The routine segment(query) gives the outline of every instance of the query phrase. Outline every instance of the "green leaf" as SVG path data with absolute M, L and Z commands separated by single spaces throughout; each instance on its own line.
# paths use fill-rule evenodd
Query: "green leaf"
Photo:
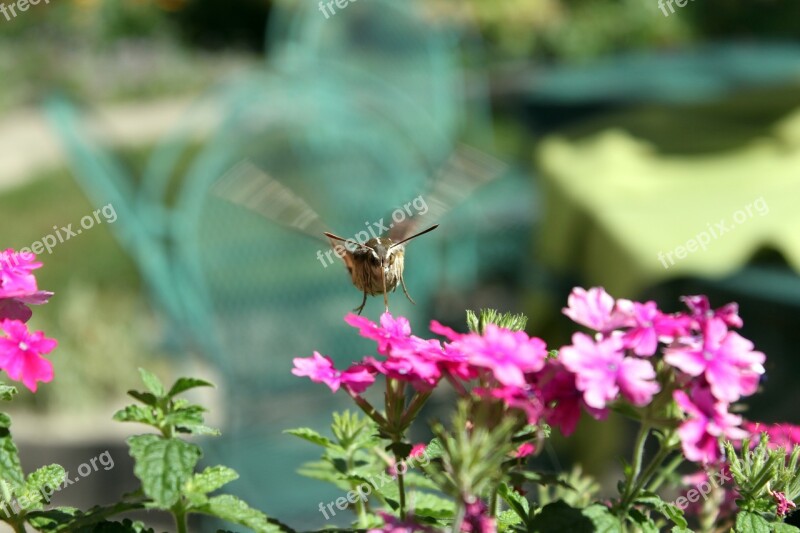
M 145 494 L 154 500 L 157 507 L 163 509 L 168 509 L 177 502 L 180 495 L 180 490 L 191 476 L 198 461 L 202 455 L 199 447 L 179 439 L 169 439 L 154 435 L 139 435 L 128 438 L 130 454 L 135 460 L 134 474 L 141 480 Z
M 528 523 L 530 512 L 530 507 L 527 499 L 505 483 L 501 483 L 498 488 L 497 493 L 521 519 L 524 523 Z
M 167 394 L 168 397 L 172 397 L 193 388 L 202 387 L 214 387 L 214 384 L 201 379 L 185 377 L 180 377 L 173 385 Z
M 189 434 L 205 436 L 220 436 L 221 434 L 220 430 L 215 428 L 210 427 L 203 424 L 195 424 L 197 425 L 185 426 L 180 426 L 176 428 L 177 432 L 185 434 Z
M 238 472 L 226 466 L 215 466 L 213 467 L 208 467 L 200 473 L 195 473 L 186 483 L 184 488 L 185 492 L 191 492 L 203 494 L 208 494 L 239 478 Z
M 547 533 L 555 531 L 568 531 L 576 533 L 617 533 L 623 530 L 619 521 L 613 514 L 608 507 L 598 504 L 590 505 L 582 510 L 571 507 L 562 501 L 557 501 L 543 507 L 530 523 L 528 531 Z
M 735 531 L 743 533 L 768 533 L 771 531 L 769 522 L 759 514 L 747 511 L 742 511 L 737 514 L 735 527 Z
M 245 502 L 234 496 L 228 495 L 221 495 L 209 499 L 206 505 L 200 508 L 195 511 L 211 515 L 233 523 L 247 527 L 259 533 L 271 533 L 283 531 L 283 528 L 270 522 L 265 514 L 257 510 L 250 508 Z
M 22 487 L 25 482 L 24 475 L 20 463 L 17 448 L 13 441 L 8 427 L 0 428 L 0 484 L 3 484 L 0 488 L 0 496 L 6 497 L 5 493 L 8 489 L 7 482 L 11 489 L 17 489 Z M 7 423 L 10 424 L 10 419 Z
M 165 389 L 161 381 L 153 374 L 143 368 L 139 368 L 140 375 L 143 382 L 150 392 L 159 398 L 165 397 Z
M 595 533 L 618 533 L 621 529 L 621 525 L 618 519 L 615 517 L 607 506 L 600 504 L 594 504 L 583 509 L 582 514 L 591 519 Z
M 127 394 L 141 402 L 149 406 L 156 406 L 158 402 L 156 396 L 151 393 L 147 392 L 142 392 L 134 390 L 128 390 Z
M 43 494 L 52 494 L 63 484 L 66 474 L 64 468 L 56 464 L 44 466 L 31 473 L 19 493 L 18 501 L 22 501 L 23 497 L 28 504 L 24 506 L 27 510 L 36 510 L 42 508 L 41 502 L 44 498 Z
M 433 438 L 425 448 L 425 453 L 430 460 L 441 458 L 443 455 L 443 448 L 438 438 Z
M 631 509 L 628 516 L 631 522 L 637 526 L 637 531 L 644 533 L 659 533 L 659 529 L 651 518 L 640 511 L 636 509 Z
M 9 429 L 11 425 L 11 419 L 9 415 L 5 413 L 0 413 L 0 429 Z
M 415 516 L 432 518 L 437 520 L 444 519 L 452 519 L 455 515 L 455 505 L 453 501 L 433 494 L 413 491 L 409 493 L 408 500 L 413 506 Z
M 165 416 L 164 422 L 169 425 L 186 429 L 188 433 L 194 433 L 195 428 L 207 428 L 204 424 L 204 417 L 203 415 L 206 410 L 202 407 L 198 405 L 188 405 L 176 409 Z
M 507 529 L 511 526 L 517 525 L 522 523 L 522 521 L 517 513 L 511 510 L 501 511 L 497 516 L 497 520 L 498 530 L 503 531 Z
M 672 503 L 666 502 L 656 494 L 651 492 L 646 492 L 636 500 L 636 503 L 642 504 L 648 506 L 672 521 L 675 525 L 681 528 L 687 528 L 688 524 L 684 516 L 684 511 Z
M 11 401 L 14 395 L 18 392 L 16 387 L 3 384 L 0 384 L 0 400 Z
M 317 432 L 309 428 L 297 428 L 295 429 L 285 430 L 284 433 L 290 434 L 322 447 L 329 448 L 336 446 L 331 440 L 323 436 Z
M 154 412 L 153 408 L 140 406 L 141 405 L 129 405 L 124 408 L 116 412 L 113 416 L 113 420 L 121 422 L 128 422 L 141 423 L 159 428 L 159 420 Z

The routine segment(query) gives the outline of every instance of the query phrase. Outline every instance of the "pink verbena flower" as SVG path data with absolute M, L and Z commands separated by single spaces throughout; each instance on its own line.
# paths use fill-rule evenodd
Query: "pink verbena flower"
M 335 393 L 341 386 L 353 394 L 361 394 L 373 384 L 375 380 L 369 368 L 362 365 L 354 365 L 342 372 L 334 368 L 332 360 L 327 356 L 323 356 L 315 351 L 311 358 L 294 358 L 293 362 L 295 367 L 292 371 L 293 375 L 309 377 L 313 382 L 326 384 Z
M 729 332 L 723 320 L 713 317 L 706 322 L 701 339 L 685 339 L 681 344 L 666 349 L 664 357 L 665 362 L 694 377 L 703 375 L 709 384 L 712 392 L 716 398 L 729 402 L 737 401 L 740 397 L 753 394 L 757 389 L 760 375 L 764 373 L 765 354 L 753 350 L 753 343 L 734 332 Z
M 19 253 L 10 248 L 0 253 L 0 298 L 10 298 L 29 295 L 37 292 L 37 286 L 35 277 L 32 273 L 33 270 L 40 268 L 42 264 L 35 261 L 35 255 L 27 253 Z
M 576 386 L 583 394 L 584 400 L 588 406 L 601 410 L 620 393 L 634 405 L 641 406 L 648 404 L 654 395 L 661 389 L 654 379 L 656 375 L 651 363 L 641 359 L 624 356 L 622 339 L 619 333 L 597 342 L 583 333 L 574 333 L 572 345 L 560 348 L 559 359 L 569 371 L 576 374 Z
M 679 426 L 678 431 L 684 454 L 688 460 L 706 463 L 717 461 L 720 457 L 719 439 L 740 440 L 747 436 L 748 432 L 738 427 L 741 423 L 742 418 L 728 412 L 729 404 L 716 398 L 708 387 L 694 386 L 691 392 L 691 398 L 685 391 L 679 390 L 673 391 L 673 398 L 681 410 L 687 415 L 687 419 Z
M 37 283 L 32 271 L 42 266 L 41 263 L 36 262 L 33 254 L 13 252 L 12 248 L 0 252 L 0 320 L 5 319 L 18 320 L 26 323 L 33 314 L 27 305 L 37 305 L 46 303 L 53 293 L 38 290 Z
M 645 303 L 634 302 L 627 300 L 619 300 L 617 303 L 619 310 L 629 316 L 632 327 L 625 334 L 623 338 L 626 348 L 632 349 L 635 354 L 641 356 L 651 356 L 656 353 L 659 341 L 670 343 L 675 337 L 688 334 L 690 323 L 688 317 L 677 315 L 668 315 L 661 312 L 654 301 L 649 301 Z
M 350 325 L 359 329 L 360 336 L 376 341 L 378 344 L 378 352 L 385 356 L 391 346 L 401 344 L 411 337 L 411 331 L 410 324 L 407 318 L 403 317 L 394 318 L 388 311 L 381 315 L 379 326 L 368 319 L 364 317 L 350 313 L 345 317 L 345 321 Z
M 543 403 L 539 397 L 539 393 L 536 388 L 525 389 L 513 386 L 504 385 L 500 385 L 489 388 L 479 387 L 474 388 L 472 392 L 481 397 L 501 400 L 509 409 L 516 409 L 525 414 L 528 424 L 535 425 L 539 423 L 543 413 Z
M 377 341 L 378 351 L 386 360 L 380 360 L 373 357 L 365 357 L 363 365 L 373 372 L 383 374 L 390 378 L 409 382 L 420 391 L 432 388 L 441 378 L 440 362 L 443 356 L 442 344 L 437 340 L 426 340 L 412 335 L 408 319 L 401 317 L 393 318 L 388 312 L 381 315 L 380 326 L 363 317 L 350 314 L 344 319 L 352 326 L 359 328 L 361 336 Z
M 595 419 L 605 419 L 607 415 L 607 409 L 596 409 L 589 406 L 583 401 L 583 394 L 576 386 L 576 375 L 566 370 L 559 361 L 548 361 L 547 369 L 541 373 L 536 385 L 540 388 L 545 408 L 545 421 L 553 427 L 558 427 L 563 435 L 568 436 L 573 433 L 580 419 L 582 407 Z
M 743 424 L 743 428 L 748 431 L 751 435 L 755 436 L 761 433 L 765 433 L 769 436 L 768 448 L 773 449 L 781 447 L 787 450 L 792 450 L 795 445 L 800 445 L 800 426 L 783 423 L 779 424 L 768 424 L 747 422 Z
M 475 533 L 496 533 L 497 528 L 495 519 L 490 516 L 487 506 L 481 500 L 476 498 L 474 502 L 466 504 L 466 510 L 461 530 L 462 532 Z
M 710 318 L 719 318 L 730 327 L 741 328 L 744 323 L 738 314 L 738 304 L 734 303 L 729 303 L 715 310 L 711 309 L 708 299 L 705 295 L 692 295 L 681 298 L 690 310 L 692 317 L 696 321 L 698 329 L 702 329 L 702 325 Z
M 476 333 L 465 334 L 450 344 L 449 348 L 464 355 L 468 364 L 473 367 L 489 370 L 498 382 L 507 386 L 522 388 L 526 387 L 525 374 L 541 370 L 544 366 L 547 355 L 546 344 L 540 338 L 530 337 L 523 331 L 512 331 L 488 323 L 482 336 Z
M 772 496 L 776 503 L 776 514 L 780 517 L 782 517 L 789 513 L 790 510 L 796 508 L 796 504 L 792 501 L 787 499 L 785 493 L 778 491 L 770 491 L 771 496 Z
M 607 332 L 631 323 L 629 318 L 617 310 L 615 300 L 601 287 L 590 288 L 588 291 L 576 286 L 568 297 L 568 306 L 561 311 L 575 322 L 600 332 Z
M 514 454 L 514 458 L 523 458 L 528 456 L 534 453 L 536 449 L 533 443 L 527 442 L 523 442 L 517 449 Z
M 53 364 L 42 356 L 51 352 L 58 345 L 56 340 L 45 337 L 43 332 L 39 331 L 31 333 L 22 321 L 5 319 L 0 322 L 0 330 L 5 331 L 6 337 L 0 337 L 0 369 L 5 370 L 11 379 L 21 382 L 34 393 L 37 389 L 37 382 L 50 382 L 53 378 Z

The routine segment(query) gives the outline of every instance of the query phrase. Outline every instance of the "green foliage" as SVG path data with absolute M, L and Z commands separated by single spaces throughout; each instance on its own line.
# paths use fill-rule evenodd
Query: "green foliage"
M 187 516 L 193 513 L 209 515 L 250 529 L 258 533 L 270 533 L 292 530 L 233 496 L 212 494 L 239 477 L 235 471 L 225 466 L 211 466 L 200 472 L 194 472 L 202 453 L 199 446 L 179 438 L 180 434 L 206 435 L 219 433 L 203 424 L 204 409 L 176 396 L 192 388 L 212 386 L 209 382 L 192 378 L 180 378 L 168 389 L 153 373 L 140 369 L 140 374 L 147 391 L 130 391 L 130 395 L 142 403 L 128 406 L 114 414 L 114 420 L 147 424 L 159 432 L 132 436 L 128 440 L 130 454 L 134 461 L 134 473 L 141 482 L 141 488 L 124 496 L 117 504 L 81 511 L 67 506 L 44 510 L 52 494 L 63 485 L 66 474 L 60 465 L 43 466 L 26 476 L 21 468 L 16 446 L 11 438 L 9 417 L 0 412 L 0 505 L 4 506 L 0 518 L 17 531 L 25 531 L 26 525 L 42 532 L 63 533 L 153 533 L 142 523 L 129 520 L 113 521 L 115 515 L 141 509 L 166 511 L 174 515 L 178 532 L 185 533 Z M 343 436 L 354 439 L 352 420 L 347 419 L 342 423 Z M 0 384 L 0 395 L 11 397 L 15 389 Z
M 770 448 L 768 434 L 762 433 L 757 445 L 752 449 L 750 438 L 744 439 L 738 451 L 730 441 L 724 444 L 730 467 L 730 471 L 740 496 L 736 503 L 740 511 L 736 517 L 737 531 L 740 523 L 756 528 L 752 531 L 760 531 L 763 524 L 771 527 L 783 522 L 784 517 L 777 514 L 776 495 L 781 494 L 789 501 L 796 503 L 800 497 L 800 471 L 798 471 L 798 460 L 800 456 L 800 446 L 795 446 L 789 454 L 783 447 Z
M 527 317 L 522 314 L 502 313 L 493 309 L 481 309 L 478 314 L 471 310 L 467 310 L 467 324 L 470 331 L 476 333 L 483 334 L 487 324 L 494 324 L 500 327 L 515 331 L 523 331 L 527 323 Z

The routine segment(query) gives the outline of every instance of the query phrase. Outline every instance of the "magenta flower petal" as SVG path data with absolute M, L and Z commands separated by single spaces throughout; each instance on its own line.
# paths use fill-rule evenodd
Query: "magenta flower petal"
M 37 382 L 50 382 L 53 378 L 53 367 L 51 362 L 41 355 L 49 353 L 57 346 L 57 341 L 45 337 L 41 330 L 31 333 L 22 321 L 5 319 L 0 322 L 0 329 L 6 333 L 6 337 L 0 337 L 0 366 L 13 380 L 22 381 L 25 386 L 33 392 L 37 391 Z
M 655 394 L 659 392 L 660 388 L 659 384 L 655 381 L 656 373 L 651 363 L 648 361 L 628 357 L 624 359 L 619 373 L 617 379 L 623 396 L 634 405 L 639 406 L 643 406 L 649 404 Z
M 336 392 L 339 388 L 341 383 L 340 376 L 340 372 L 334 368 L 332 360 L 327 356 L 323 356 L 315 351 L 312 357 L 306 358 L 297 358 L 293 359 L 294 367 L 292 374 L 302 377 L 309 377 L 312 382 L 325 384 L 330 388 L 332 392 Z

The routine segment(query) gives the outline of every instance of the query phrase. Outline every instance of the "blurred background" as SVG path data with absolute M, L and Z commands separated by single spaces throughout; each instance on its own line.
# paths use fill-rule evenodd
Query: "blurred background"
M 326 525 L 317 507 L 341 494 L 295 473 L 318 450 L 281 432 L 297 426 L 327 428 L 331 409 L 349 407 L 341 398 L 290 374 L 291 360 L 319 350 L 343 365 L 372 351 L 341 319 L 362 300 L 339 264 L 324 266 L 316 255 L 325 245 L 220 198 L 213 187 L 237 163 L 247 159 L 305 200 L 333 232 L 350 237 L 418 197 L 435 204 L 435 176 L 464 174 L 482 185 L 466 198 L 450 193 L 440 228 L 407 248 L 406 279 L 415 307 L 396 292 L 390 299 L 393 313 L 408 316 L 421 335 L 432 317 L 463 331 L 465 308 L 491 307 L 530 315 L 529 331 L 557 347 L 575 330 L 560 312 L 572 287 L 602 285 L 616 297 L 657 300 L 663 310 L 678 311 L 680 294 L 708 293 L 714 306 L 739 301 L 746 335 L 768 356 L 766 388 L 749 402 L 748 419 L 798 423 L 795 349 L 800 323 L 800 210 L 800 5 L 791 0 L 670 2 L 654 0 L 340 0 L 336 2 L 240 0 L 58 0 L 0 18 L 0 247 L 24 248 L 67 226 L 83 230 L 41 256 L 40 287 L 57 293 L 50 304 L 35 311 L 32 325 L 58 339 L 55 381 L 13 402 L 14 430 L 28 468 L 57 461 L 70 470 L 108 449 L 116 464 L 57 494 L 56 503 L 82 506 L 109 502 L 134 486 L 123 438 L 139 429 L 110 422 L 112 413 L 127 402 L 124 391 L 139 386 L 136 367 L 144 366 L 167 380 L 186 374 L 204 376 L 220 386 L 196 398 L 211 407 L 210 424 L 222 427 L 223 437 L 204 441 L 207 464 L 226 463 L 242 474 L 230 489 L 267 513 L 301 529 Z M 612 486 L 619 473 L 608 457 L 631 442 L 630 428 L 621 419 L 598 425 L 587 419 L 569 442 L 557 438 L 537 466 L 558 471 L 577 461 Z M 427 416 L 448 416 L 452 397 L 434 397 Z M 383 299 L 371 298 L 363 314 L 377 320 Z M 463 145 L 470 146 L 476 159 L 463 160 Z

